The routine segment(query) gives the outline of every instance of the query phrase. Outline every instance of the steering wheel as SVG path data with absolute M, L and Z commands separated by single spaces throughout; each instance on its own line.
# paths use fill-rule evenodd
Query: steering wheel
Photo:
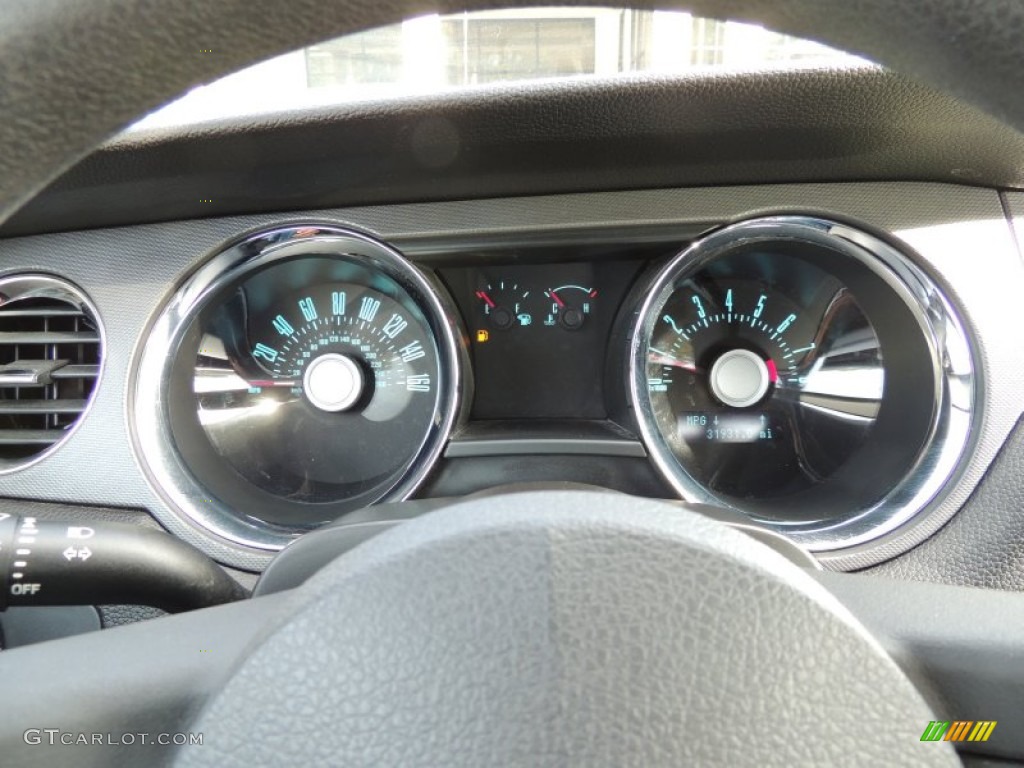
M 920 744 L 920 733 L 933 716 L 922 694 L 853 617 L 807 573 L 761 544 L 678 505 L 598 491 L 560 490 L 465 499 L 396 528 L 335 561 L 295 591 L 0 654 L 6 711 L 0 726 L 0 754 L 5 764 L 92 765 L 168 762 L 192 766 L 307 764 L 507 765 L 848 764 L 957 764 L 949 744 Z M 0 6 L 0 221 L 103 139 L 189 87 L 264 58 L 331 37 L 422 13 L 530 5 L 512 0 L 288 0 L 181 0 L 4 0 Z M 881 0 L 693 0 L 685 8 L 707 15 L 749 20 L 868 56 L 977 104 L 1013 126 L 1024 127 L 1018 47 L 1024 24 L 1024 5 L 1006 0 L 932 0 L 922 4 Z M 101 744 L 45 749 L 25 735 L 29 729 L 106 735 Z M 126 741 L 123 734 L 201 732 L 204 744 L 173 749 Z

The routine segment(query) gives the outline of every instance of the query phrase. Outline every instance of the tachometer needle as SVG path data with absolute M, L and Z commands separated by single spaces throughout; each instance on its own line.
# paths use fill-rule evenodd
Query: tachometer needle
M 673 366 L 694 373 L 701 373 L 704 371 L 692 363 L 679 359 L 659 350 L 652 348 L 649 353 L 648 361 L 655 364 Z
M 495 302 L 483 291 L 477 291 L 476 296 L 481 299 L 492 309 L 496 307 Z

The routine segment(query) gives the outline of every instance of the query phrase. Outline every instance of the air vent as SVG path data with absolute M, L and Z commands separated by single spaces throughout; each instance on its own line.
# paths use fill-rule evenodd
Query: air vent
M 40 275 L 18 275 L 0 279 L 0 470 L 16 468 L 52 449 L 70 434 L 87 408 L 99 377 L 102 357 L 102 339 L 97 315 L 89 302 L 77 288 L 57 278 Z

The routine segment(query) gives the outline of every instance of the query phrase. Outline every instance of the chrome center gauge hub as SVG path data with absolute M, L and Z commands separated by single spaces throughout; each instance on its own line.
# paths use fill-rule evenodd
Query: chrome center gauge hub
M 765 361 L 757 354 L 745 349 L 735 349 L 725 353 L 713 364 L 710 374 L 710 385 L 712 393 L 723 404 L 738 408 L 742 408 L 754 405 L 763 398 L 772 382 L 771 375 Z
M 321 410 L 333 412 L 346 411 L 358 401 L 364 390 L 364 377 L 360 366 L 350 357 L 334 353 L 329 353 L 316 358 L 307 366 L 303 379 L 303 390 L 310 403 Z

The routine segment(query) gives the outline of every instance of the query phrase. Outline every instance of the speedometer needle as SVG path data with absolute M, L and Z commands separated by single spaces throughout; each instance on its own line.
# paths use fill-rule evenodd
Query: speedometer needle
M 693 373 L 703 373 L 702 369 L 691 363 L 672 356 L 659 350 L 651 348 L 649 355 L 648 361 L 655 364 L 666 365 L 680 368 Z

